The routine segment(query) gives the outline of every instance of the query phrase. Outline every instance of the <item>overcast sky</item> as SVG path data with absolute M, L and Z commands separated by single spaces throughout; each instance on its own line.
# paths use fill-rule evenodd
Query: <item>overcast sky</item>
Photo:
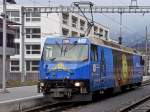
M 123 40 L 124 42 L 129 41 L 131 42 L 136 39 L 142 39 L 145 35 L 145 26 L 147 25 L 149 29 L 149 33 L 150 31 L 150 14 L 123 14 Z M 110 28 L 111 37 L 113 38 L 117 38 L 119 35 L 119 14 L 95 14 L 94 16 L 96 21 Z M 21 4 L 32 5 L 36 6 L 37 5 L 49 5 L 50 2 L 50 5 L 69 5 L 73 2 L 76 1 L 80 1 L 78 0 L 16 0 L 17 4 Z M 115 5 L 113 6 L 120 5 L 129 5 L 131 4 L 131 0 L 90 0 L 92 2 L 96 5 L 102 6 L 105 5 Z M 144 5 L 150 6 L 150 0 L 138 0 L 138 4 L 139 6 Z

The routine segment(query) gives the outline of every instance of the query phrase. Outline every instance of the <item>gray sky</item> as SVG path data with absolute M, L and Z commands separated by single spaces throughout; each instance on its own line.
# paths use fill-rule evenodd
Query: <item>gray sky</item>
M 144 14 L 146 15 L 140 14 L 123 14 L 123 41 L 126 42 L 134 42 L 134 40 L 141 40 L 145 35 L 145 26 L 147 25 L 149 29 L 149 33 L 150 31 L 150 14 Z M 95 20 L 96 21 L 104 25 L 109 27 L 110 28 L 111 38 L 117 38 L 119 35 L 119 14 L 94 14 Z M 58 5 L 56 6 L 63 5 L 69 5 L 73 2 L 76 1 L 80 1 L 78 0 L 16 0 L 17 4 L 21 4 L 32 5 L 36 6 L 37 5 L 49 5 L 49 1 L 50 1 L 50 5 Z M 105 5 L 125 5 L 130 5 L 131 1 L 132 0 L 89 0 L 92 2 L 96 5 L 102 6 Z M 144 5 L 150 6 L 150 0 L 138 0 L 138 4 L 139 6 Z M 86 1 L 88 0 L 84 0 Z
M 66 5 L 70 5 L 70 3 L 72 3 L 74 1 L 81 1 L 79 0 L 16 0 L 18 4 L 34 4 L 34 2 L 37 3 L 44 4 L 42 5 L 46 5 L 50 2 L 47 1 L 51 1 L 51 4 Z M 100 4 L 105 5 L 129 5 L 130 4 L 130 0 L 88 0 L 98 5 L 102 5 Z M 138 0 L 138 4 L 143 5 L 150 5 L 150 1 L 148 0 Z M 84 1 L 89 1 L 87 0 L 81 0 Z

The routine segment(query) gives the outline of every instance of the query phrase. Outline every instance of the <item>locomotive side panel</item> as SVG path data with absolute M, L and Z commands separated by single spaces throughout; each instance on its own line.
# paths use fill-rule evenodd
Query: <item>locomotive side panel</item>
M 142 62 L 141 64 L 142 60 L 142 57 L 137 55 L 134 55 L 133 58 L 133 66 L 134 64 L 133 71 L 133 81 L 131 82 L 136 83 L 140 83 L 142 81 L 142 77 L 144 72 L 144 68 Z
M 102 47 L 101 54 L 101 60 L 100 65 L 101 63 L 101 70 L 100 68 L 101 74 L 100 73 L 101 77 L 102 82 L 101 80 L 102 83 L 100 84 L 104 85 L 103 89 L 112 88 L 114 84 L 114 76 L 113 73 L 114 69 L 113 65 L 114 67 L 113 62 L 113 58 L 112 49 L 106 47 Z M 102 80 L 103 82 L 103 77 L 105 81 L 104 80 L 104 84 L 103 84 Z
M 112 50 L 113 49 L 109 48 L 103 46 L 95 45 L 90 45 L 93 46 L 97 49 L 96 50 L 94 54 L 93 47 L 91 50 L 91 63 L 90 61 L 91 67 L 91 80 L 90 78 L 91 84 L 91 91 L 106 90 L 104 89 L 113 88 L 114 86 L 114 74 L 113 70 L 114 68 L 113 61 L 113 57 Z M 97 58 L 99 59 L 94 59 L 94 57 Z M 95 54 L 95 56 L 93 55 Z

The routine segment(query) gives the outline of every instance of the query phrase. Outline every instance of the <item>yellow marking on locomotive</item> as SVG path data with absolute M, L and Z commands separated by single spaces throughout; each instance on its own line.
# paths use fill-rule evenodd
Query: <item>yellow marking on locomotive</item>
M 123 80 L 126 80 L 127 79 L 128 71 L 127 59 L 125 54 L 123 54 L 122 57 L 122 76 Z
M 52 68 L 54 70 L 58 70 L 56 69 L 60 70 L 63 70 L 68 71 L 70 69 L 66 67 L 65 66 L 63 63 L 57 63 L 59 64 L 55 64 L 57 65 Z

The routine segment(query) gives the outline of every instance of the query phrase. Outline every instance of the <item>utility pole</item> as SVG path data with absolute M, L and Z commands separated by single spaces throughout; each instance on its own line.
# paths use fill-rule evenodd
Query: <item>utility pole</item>
M 146 27 L 146 31 L 145 40 L 145 48 L 146 56 L 145 69 L 145 73 L 146 77 L 148 73 L 147 69 L 148 71 L 148 36 L 147 31 L 148 33 L 147 29 L 147 25 Z
M 7 20 L 6 15 L 6 0 L 3 0 L 3 15 L 4 13 L 3 20 L 3 77 L 2 86 L 2 90 L 5 94 L 6 90 L 6 41 L 7 35 L 6 37 L 7 33 L 7 25 L 6 21 L 7 23 L 6 18 Z
M 122 44 L 122 13 L 120 13 L 120 33 L 119 40 L 119 44 Z
M 17 3 L 13 0 L 3 0 L 3 70 L 2 74 L 3 72 L 2 85 L 2 92 L 5 92 L 3 93 L 7 92 L 6 89 L 6 47 L 7 33 L 7 21 L 6 6 L 6 2 L 7 2 L 11 4 L 15 4 Z
M 51 0 L 48 0 L 49 8 L 51 5 Z
M 25 71 L 25 56 L 24 58 L 25 54 L 25 51 L 24 46 L 25 48 L 24 37 L 24 24 L 25 16 L 24 7 L 21 7 L 21 25 L 22 23 L 21 28 L 21 38 L 20 51 L 20 57 L 21 55 L 20 61 L 21 75 L 21 84 L 23 85 L 25 81 L 26 72 Z

